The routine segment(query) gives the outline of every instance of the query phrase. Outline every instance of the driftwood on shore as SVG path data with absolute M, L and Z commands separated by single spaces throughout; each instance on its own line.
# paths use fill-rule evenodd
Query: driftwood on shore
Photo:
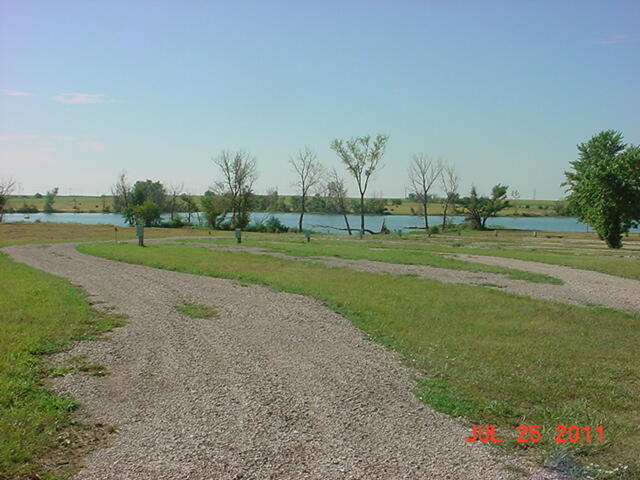
M 320 228 L 336 230 L 341 231 L 347 231 L 352 232 L 357 235 L 361 229 L 352 227 L 351 229 L 346 228 L 336 227 L 328 225 L 311 225 L 315 228 Z M 391 233 L 389 231 L 383 223 L 379 232 L 376 232 L 369 229 L 364 229 L 364 232 L 369 234 L 376 235 L 380 234 Z

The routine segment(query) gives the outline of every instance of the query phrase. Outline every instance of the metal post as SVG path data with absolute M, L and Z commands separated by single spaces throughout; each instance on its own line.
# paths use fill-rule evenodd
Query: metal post
M 115 236 L 115 244 L 119 243 L 118 242 L 118 231 L 117 226 L 114 226 Z
M 236 230 L 235 228 L 235 237 L 238 244 L 242 243 L 241 242 L 241 229 L 237 228 Z

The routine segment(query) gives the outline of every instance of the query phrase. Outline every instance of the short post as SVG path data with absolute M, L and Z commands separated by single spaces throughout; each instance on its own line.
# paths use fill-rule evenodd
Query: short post
M 499 236 L 498 235 L 498 230 L 494 230 L 495 237 Z
M 115 244 L 119 243 L 118 242 L 118 230 L 117 226 L 114 226 L 115 238 Z
M 140 223 L 136 223 L 136 235 L 138 239 L 138 246 L 143 247 L 144 247 L 144 224 Z
M 533 234 L 534 238 L 537 238 L 537 231 L 534 231 Z
M 241 242 L 241 230 L 240 228 L 236 228 L 235 231 L 235 237 L 238 244 L 242 243 Z
M 309 230 L 305 230 L 304 233 L 304 235 L 307 241 L 307 243 L 309 243 L 311 239 L 311 231 Z

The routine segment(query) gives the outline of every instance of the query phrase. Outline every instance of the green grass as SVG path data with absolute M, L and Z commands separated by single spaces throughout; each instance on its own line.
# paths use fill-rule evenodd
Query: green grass
M 364 259 L 382 262 L 401 264 L 424 265 L 448 269 L 503 274 L 512 279 L 516 279 L 539 283 L 562 284 L 561 280 L 548 275 L 540 274 L 514 269 L 449 258 L 433 253 L 418 251 L 403 251 L 399 249 L 374 250 L 371 246 L 380 246 L 376 244 L 353 242 L 335 242 L 317 241 L 309 243 L 275 243 L 254 241 L 249 244 L 245 241 L 245 245 L 255 246 L 273 251 L 301 257 L 316 256 L 330 256 L 347 259 Z M 233 240 L 219 239 L 185 239 L 185 242 L 228 244 L 233 244 Z
M 215 318 L 219 316 L 218 312 L 213 308 L 209 306 L 201 304 L 187 303 L 175 306 L 176 310 L 189 317 L 194 318 L 202 319 Z
M 152 245 L 144 249 L 131 245 L 92 244 L 78 246 L 81 252 L 149 266 L 268 285 L 275 289 L 314 297 L 344 315 L 373 338 L 401 354 L 405 361 L 417 368 L 424 376 L 415 389 L 418 396 L 444 412 L 464 416 L 476 423 L 499 425 L 500 435 L 509 438 L 507 445 L 516 446 L 509 432 L 522 423 L 543 425 L 544 441 L 529 448 L 543 455 L 559 448 L 551 439 L 557 424 L 604 425 L 606 444 L 563 444 L 576 458 L 605 465 L 630 464 L 632 472 L 638 472 L 637 453 L 640 449 L 640 402 L 640 358 L 634 354 L 640 344 L 640 317 L 610 310 L 578 307 L 510 295 L 504 292 L 409 277 L 360 272 L 239 252 L 225 252 L 180 245 Z
M 81 450 L 91 445 L 101 434 L 96 428 L 75 424 L 71 414 L 77 404 L 72 398 L 57 396 L 42 384 L 42 378 L 49 373 L 58 374 L 65 373 L 53 371 L 40 359 L 40 355 L 53 353 L 67 348 L 73 340 L 90 339 L 122 323 L 118 317 L 99 313 L 91 307 L 82 291 L 64 280 L 10 260 L 0 252 L 0 479 L 49 479 L 66 478 L 74 463 L 69 461 Z M 99 375 L 99 366 L 88 364 L 79 359 L 71 368 Z
M 387 244 L 381 243 L 371 243 L 366 247 L 382 248 L 402 251 L 408 254 L 419 254 L 440 252 L 445 253 L 480 255 L 531 261 L 571 267 L 579 269 L 590 270 L 622 277 L 640 280 L 640 255 L 636 252 L 630 251 L 622 252 L 605 250 L 601 252 L 570 250 L 560 250 L 540 248 L 521 248 L 509 246 L 468 246 L 450 247 L 441 245 L 425 246 L 412 244 L 408 245 Z
M 570 247 L 563 249 L 523 246 L 524 239 L 494 238 L 452 240 L 434 237 L 430 242 L 419 242 L 413 235 L 402 238 L 363 241 L 349 239 L 340 241 L 318 238 L 307 244 L 302 239 L 291 236 L 263 236 L 244 242 L 245 245 L 262 247 L 293 254 L 296 249 L 302 251 L 297 255 L 304 255 L 306 250 L 316 248 L 320 255 L 336 252 L 335 256 L 346 258 L 386 259 L 381 262 L 425 264 L 447 268 L 455 268 L 442 263 L 431 263 L 434 256 L 441 258 L 437 253 L 467 254 L 499 257 L 538 262 L 595 271 L 621 277 L 640 280 L 640 252 L 636 250 L 609 250 L 593 251 L 577 250 L 581 246 L 570 240 L 563 241 Z M 518 277 L 520 271 L 516 270 L 510 278 L 520 278 L 531 281 L 546 281 L 543 274 L 540 279 Z M 184 241 L 227 243 L 226 240 L 189 239 Z M 473 262 L 463 262 L 467 264 L 465 270 L 469 269 L 469 263 L 474 266 L 481 265 Z M 377 252 L 370 249 L 384 249 L 385 253 Z M 347 253 L 341 253 L 343 247 Z

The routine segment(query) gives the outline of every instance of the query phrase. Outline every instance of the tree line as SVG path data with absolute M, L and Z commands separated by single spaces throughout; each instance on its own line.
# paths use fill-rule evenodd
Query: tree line
M 250 220 L 250 212 L 258 210 L 281 211 L 287 208 L 275 189 L 270 189 L 265 196 L 255 195 L 254 186 L 258 176 L 256 158 L 244 149 L 234 152 L 224 150 L 213 161 L 219 175 L 201 199 L 184 192 L 184 185 L 166 185 L 148 179 L 130 183 L 125 173 L 120 174 L 112 188 L 114 212 L 122 214 L 129 224 L 142 223 L 148 226 L 157 226 L 162 223 L 161 214 L 170 214 L 169 227 L 202 222 L 214 229 L 248 228 Z M 573 170 L 566 172 L 567 202 L 561 208 L 576 214 L 580 220 L 593 226 L 601 239 L 614 248 L 622 246 L 622 235 L 640 222 L 640 147 L 624 144 L 622 133 L 607 129 L 578 146 L 578 159 L 569 163 Z M 343 216 L 346 232 L 377 233 L 365 228 L 365 213 L 384 213 L 386 201 L 380 198 L 365 198 L 376 173 L 383 167 L 382 163 L 389 135 L 376 135 L 333 140 L 330 145 L 345 169 L 345 173 L 354 179 L 357 187 L 357 199 L 349 199 L 344 176 L 334 169 L 329 171 L 318 161 L 316 153 L 306 146 L 288 160 L 296 179 L 293 185 L 297 192 L 289 206 L 299 213 L 298 229 L 302 231 L 305 212 L 311 211 L 325 211 Z M 409 198 L 418 203 L 419 209 L 413 212 L 423 218 L 425 230 L 429 231 L 429 205 L 437 196 L 433 193 L 438 187 L 443 194 L 439 199 L 443 206 L 442 227 L 446 229 L 450 215 L 463 215 L 470 228 L 484 229 L 488 219 L 510 206 L 507 196 L 508 186 L 497 183 L 487 196 L 480 195 L 474 185 L 466 197 L 459 194 L 460 178 L 454 166 L 420 153 L 413 156 L 408 172 Z M 0 181 L 0 222 L 5 211 L 6 202 L 15 188 L 15 180 Z M 58 189 L 54 188 L 45 194 L 45 211 L 52 211 Z M 358 213 L 360 218 L 359 226 L 351 226 L 347 214 Z M 519 198 L 518 192 L 512 192 L 513 198 Z M 276 230 L 282 227 L 274 224 Z

